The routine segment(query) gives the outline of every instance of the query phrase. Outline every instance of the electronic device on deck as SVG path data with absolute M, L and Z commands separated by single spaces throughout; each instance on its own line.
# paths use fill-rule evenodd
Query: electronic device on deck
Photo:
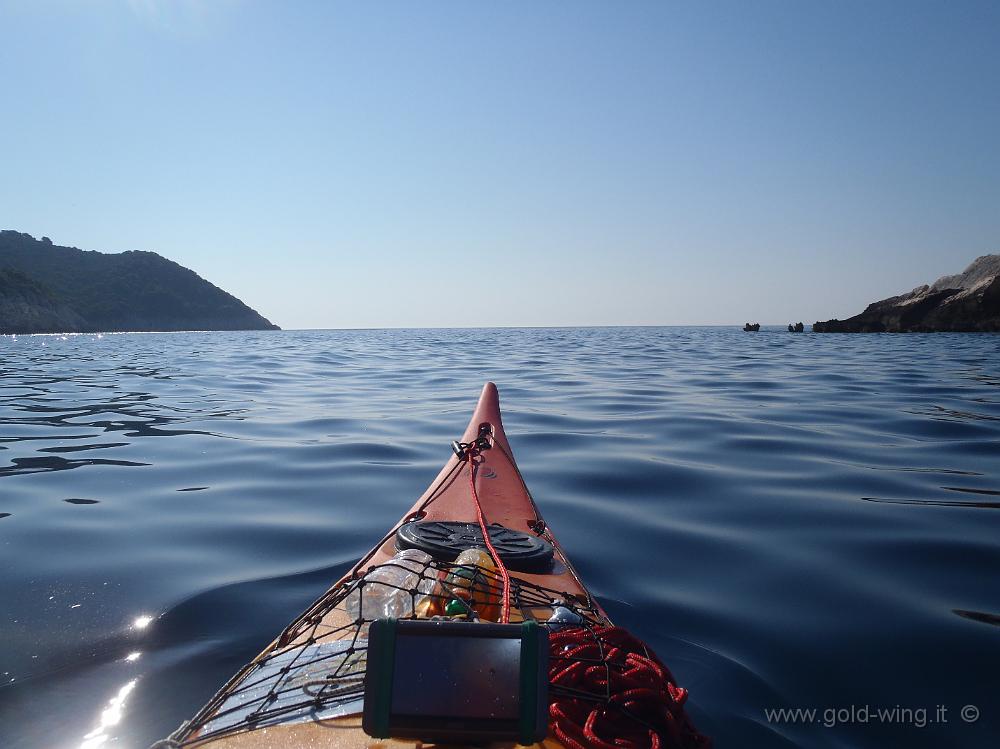
M 381 619 L 370 624 L 365 681 L 363 730 L 375 738 L 409 738 L 438 743 L 512 741 L 528 745 L 544 740 L 548 722 L 548 631 L 534 622 L 506 624 L 454 621 Z

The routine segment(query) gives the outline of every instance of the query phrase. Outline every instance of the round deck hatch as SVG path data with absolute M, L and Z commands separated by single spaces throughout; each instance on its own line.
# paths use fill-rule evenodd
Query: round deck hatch
M 417 521 L 407 523 L 400 527 L 396 534 L 396 544 L 399 549 L 414 548 L 422 550 L 441 561 L 453 561 L 464 548 L 486 548 L 480 526 L 475 523 L 440 521 Z M 554 550 L 551 544 L 536 536 L 511 529 L 496 523 L 488 526 L 490 539 L 508 569 L 527 572 L 544 572 L 551 567 Z

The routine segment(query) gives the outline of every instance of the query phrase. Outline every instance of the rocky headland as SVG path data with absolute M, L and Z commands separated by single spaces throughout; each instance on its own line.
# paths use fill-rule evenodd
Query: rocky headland
M 813 324 L 814 332 L 1000 332 L 1000 254 L 979 256 L 963 273 L 943 277 L 931 284 L 918 287 L 907 293 L 872 303 L 862 313 L 844 320 L 835 319 Z
M 265 330 L 279 328 L 240 300 L 202 278 L 191 270 L 152 252 L 133 251 L 111 254 L 55 245 L 46 237 L 38 240 L 28 234 L 6 230 L 0 232 L 0 334 L 206 330 Z

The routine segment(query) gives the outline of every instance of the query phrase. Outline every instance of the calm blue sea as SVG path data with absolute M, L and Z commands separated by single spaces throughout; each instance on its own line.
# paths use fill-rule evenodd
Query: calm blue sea
M 823 335 L 713 328 L 597 328 L 581 329 L 395 330 L 0 337 L 0 744 L 8 749 L 142 747 L 172 730 L 378 539 L 433 479 L 466 423 L 485 380 L 499 383 L 507 432 L 529 486 L 582 576 L 616 620 L 649 641 L 691 693 L 690 712 L 719 747 L 987 747 L 1000 732 L 1000 335 Z M 772 714 L 779 708 L 817 710 L 813 717 Z

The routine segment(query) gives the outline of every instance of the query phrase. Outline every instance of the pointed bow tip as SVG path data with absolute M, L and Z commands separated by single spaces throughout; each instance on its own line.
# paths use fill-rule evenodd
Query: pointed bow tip
M 486 408 L 487 410 L 494 411 L 499 415 L 499 394 L 497 386 L 491 381 L 487 381 L 484 385 L 479 401 L 479 408 Z
M 466 434 L 466 441 L 478 433 L 479 425 L 485 422 L 492 423 L 497 430 L 502 432 L 502 427 L 498 389 L 493 382 L 487 381 L 484 386 L 476 408 Z

